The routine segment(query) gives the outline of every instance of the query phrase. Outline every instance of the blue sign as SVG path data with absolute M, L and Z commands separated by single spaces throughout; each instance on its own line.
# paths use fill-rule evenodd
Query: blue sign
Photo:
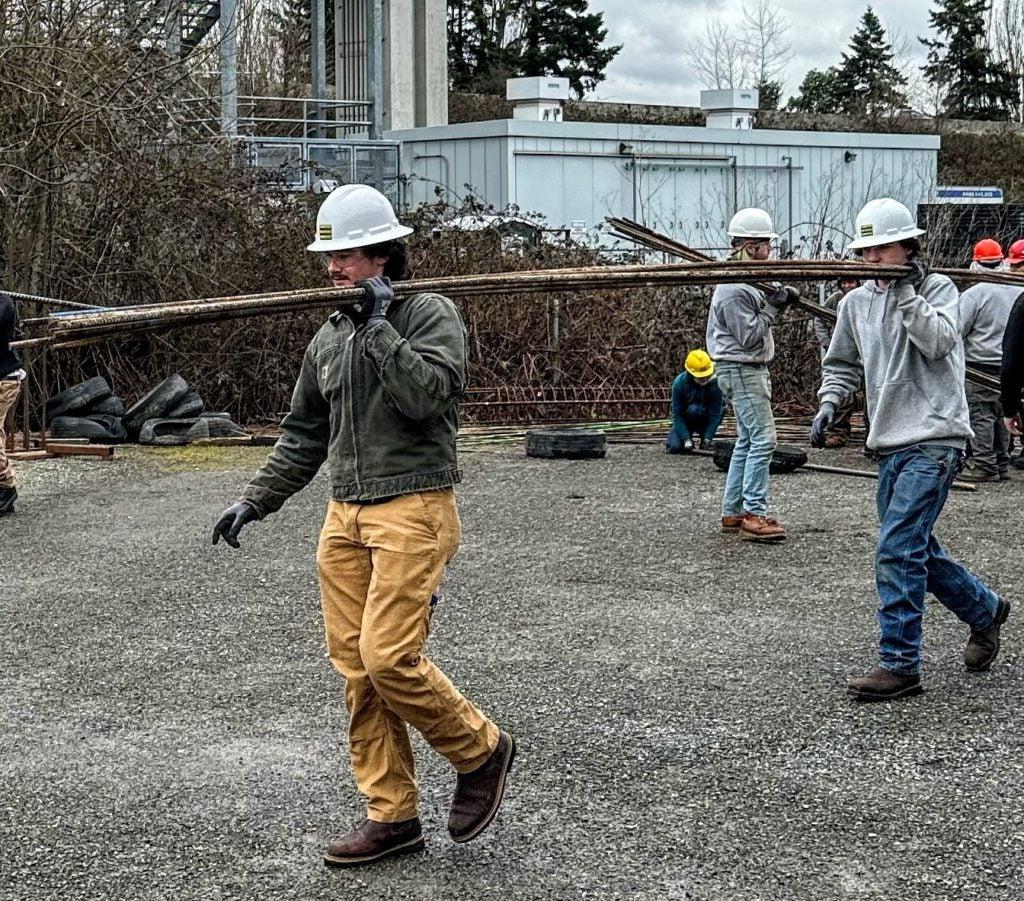
M 952 186 L 940 187 L 936 188 L 935 201 L 942 203 L 985 204 L 1002 204 L 1004 199 L 1002 189 L 997 187 Z

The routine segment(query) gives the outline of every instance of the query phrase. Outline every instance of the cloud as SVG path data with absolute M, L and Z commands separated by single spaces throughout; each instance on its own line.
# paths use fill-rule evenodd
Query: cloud
M 608 68 L 606 80 L 600 83 L 590 99 L 610 101 L 696 106 L 700 89 L 708 87 L 686 61 L 685 44 L 702 36 L 709 21 L 737 23 L 742 19 L 742 0 L 707 2 L 700 0 L 593 0 L 590 9 L 603 12 L 609 43 L 624 45 Z M 793 55 L 784 73 L 785 97 L 795 93 L 806 72 L 812 68 L 821 69 L 838 63 L 866 7 L 864 0 L 778 0 L 773 4 L 791 24 L 787 37 Z M 887 31 L 894 30 L 909 38 L 909 49 L 919 63 L 925 56 L 917 37 L 928 33 L 928 13 L 933 0 L 880 0 L 872 6 Z

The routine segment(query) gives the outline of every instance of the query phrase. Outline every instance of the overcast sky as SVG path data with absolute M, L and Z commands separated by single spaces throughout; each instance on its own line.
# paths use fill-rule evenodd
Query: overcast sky
M 701 79 L 689 68 L 683 46 L 686 41 L 700 36 L 711 17 L 738 22 L 742 20 L 742 0 L 591 0 L 591 9 L 604 12 L 609 44 L 623 44 L 622 50 L 607 70 L 607 77 L 588 99 L 628 102 L 698 106 Z M 779 0 L 774 4 L 791 24 L 787 37 L 794 53 L 785 73 L 783 101 L 796 92 L 808 68 L 823 69 L 838 62 L 868 4 L 862 0 Z M 923 62 L 924 52 L 916 37 L 927 34 L 928 12 L 935 5 L 929 0 L 881 0 L 871 4 L 887 32 L 895 29 L 910 39 L 911 49 Z M 749 8 L 756 8 L 756 0 L 747 0 Z

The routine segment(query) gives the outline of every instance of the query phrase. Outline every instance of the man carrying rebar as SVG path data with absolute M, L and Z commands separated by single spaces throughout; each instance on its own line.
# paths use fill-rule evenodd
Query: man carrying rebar
M 837 449 L 845 447 L 849 441 L 852 429 L 852 415 L 856 407 L 856 395 L 852 395 L 837 411 L 834 421 L 826 437 L 824 447 L 828 449 Z M 829 294 L 821 303 L 824 308 L 836 313 L 840 302 L 846 295 L 860 284 L 859 280 L 842 276 L 837 283 L 837 290 Z M 812 326 L 820 347 L 821 357 L 823 361 L 830 343 L 833 329 L 825 320 L 815 317 L 812 321 Z
M 695 349 L 688 353 L 684 362 L 684 371 L 675 378 L 671 391 L 671 404 L 672 426 L 666 441 L 667 452 L 673 454 L 689 453 L 697 447 L 707 450 L 713 441 L 724 415 L 724 399 L 715 376 L 715 365 L 705 350 Z
M 971 628 L 963 659 L 969 672 L 988 670 L 999 650 L 1001 626 L 1011 607 L 965 567 L 948 557 L 932 531 L 961 465 L 971 432 L 965 391 L 963 346 L 958 329 L 958 291 L 947 277 L 930 273 L 922 258 L 919 237 L 924 234 L 903 204 L 889 198 L 870 201 L 858 214 L 851 248 L 869 263 L 909 267 L 909 274 L 896 281 L 868 281 L 848 295 L 840 306 L 838 323 L 824 361 L 819 411 L 811 430 L 811 444 L 820 448 L 838 407 L 859 385 L 863 374 L 871 426 L 867 443 L 878 459 L 877 509 L 880 521 L 875 570 L 878 595 L 879 665 L 849 682 L 848 692 L 859 701 L 885 701 L 922 692 L 920 668 L 922 622 L 927 590 Z
M 1019 286 L 978 282 L 960 294 L 960 329 L 964 344 L 965 361 L 968 366 L 995 377 L 999 376 L 1004 332 L 1011 309 L 1022 290 Z M 1003 423 L 1003 411 L 998 390 L 967 381 L 966 392 L 973 436 L 969 463 L 960 477 L 964 481 L 985 483 L 1009 480 L 1010 434 Z M 995 239 L 983 239 L 974 246 L 971 269 L 998 270 L 1003 267 L 1004 258 L 1001 245 Z
M 515 742 L 460 693 L 424 653 L 431 598 L 459 544 L 461 531 L 453 487 L 461 479 L 456 460 L 457 404 L 466 384 L 466 331 L 452 301 L 431 293 L 396 300 L 389 280 L 407 278 L 404 238 L 413 231 L 399 223 L 385 195 L 366 185 L 345 185 L 333 191 L 319 209 L 315 239 L 308 249 L 326 254 L 328 276 L 335 287 L 363 286 L 365 296 L 360 305 L 343 307 L 329 317 L 306 351 L 281 436 L 265 464 L 215 526 L 213 538 L 237 547 L 241 528 L 276 511 L 328 462 L 332 493 L 317 555 L 328 651 L 333 664 L 346 680 L 350 760 L 357 786 L 366 799 L 366 820 L 327 847 L 325 863 L 335 866 L 354 866 L 425 848 L 418 813 L 419 796 L 407 724 L 416 727 L 431 746 L 451 763 L 458 773 L 448 828 L 457 843 L 472 840 L 492 822 L 500 805 L 515 752 Z
M 12 469 L 6 453 L 7 434 L 5 424 L 20 394 L 21 383 L 25 376 L 18 356 L 10 346 L 15 337 L 18 324 L 17 312 L 13 299 L 7 293 L 0 293 L 0 516 L 14 513 L 17 493 Z
M 771 402 L 771 382 L 767 367 L 774 357 L 773 323 L 779 311 L 799 296 L 793 287 L 781 287 L 768 295 L 749 284 L 719 284 L 713 294 L 706 330 L 707 350 L 715 362 L 720 387 L 736 418 L 738 437 L 732 454 L 723 497 L 721 529 L 727 533 L 738 533 L 743 540 L 776 543 L 785 540 L 785 529 L 777 519 L 768 516 L 769 465 L 777 442 Z M 777 238 L 770 215 L 765 210 L 749 208 L 740 210 L 731 220 L 727 232 L 731 240 L 730 259 L 765 261 L 771 254 L 771 242 Z

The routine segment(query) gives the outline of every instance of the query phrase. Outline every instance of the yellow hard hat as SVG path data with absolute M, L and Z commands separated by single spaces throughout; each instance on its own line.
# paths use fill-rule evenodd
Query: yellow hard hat
M 714 364 L 707 352 L 698 349 L 690 351 L 687 356 L 684 364 L 686 371 L 696 378 L 705 378 L 713 375 L 715 369 Z

